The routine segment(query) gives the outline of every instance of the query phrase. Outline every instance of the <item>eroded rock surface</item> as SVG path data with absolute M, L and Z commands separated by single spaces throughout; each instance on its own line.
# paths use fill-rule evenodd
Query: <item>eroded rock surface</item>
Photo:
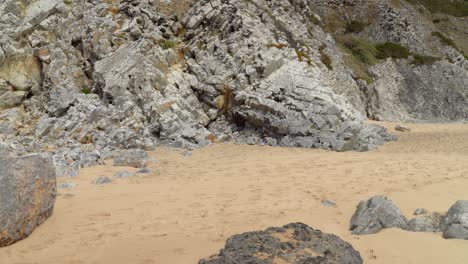
M 52 214 L 56 197 L 56 176 L 54 167 L 51 158 L 47 156 L 38 154 L 32 154 L 18 157 L 7 150 L 0 151 L 0 247 L 10 245 L 28 236 Z
M 138 168 L 143 167 L 145 166 L 148 161 L 148 155 L 145 151 L 137 149 L 132 149 L 130 150 L 122 150 L 115 154 L 114 159 L 114 163 L 113 161 L 114 166 L 129 166 Z
M 443 237 L 449 239 L 461 239 L 468 240 L 468 201 L 458 201 L 450 208 L 445 219 L 443 223 L 444 227 L 443 233 Z
M 408 220 L 401 214 L 400 210 L 391 200 L 384 196 L 375 196 L 366 201 L 361 201 L 357 207 L 356 211 L 351 219 L 350 229 L 352 233 L 357 235 L 372 234 L 376 233 L 385 228 L 393 228 L 408 229 Z
M 433 233 L 442 232 L 445 239 L 461 239 L 468 240 L 468 201 L 461 200 L 456 202 L 445 214 L 434 212 L 429 212 L 424 209 L 418 209 L 413 213 L 416 217 L 408 221 L 401 213 L 399 208 L 390 200 L 384 196 L 375 196 L 366 201 L 361 201 L 351 219 L 350 229 L 352 233 L 358 235 L 373 234 L 378 232 L 384 228 L 397 228 L 413 232 L 431 232 Z
M 361 256 L 351 245 L 334 235 L 322 233 L 321 231 L 313 229 L 302 223 L 294 223 L 279 227 L 275 227 L 269 228 L 264 231 L 251 232 L 233 236 L 227 240 L 225 247 L 221 250 L 219 254 L 203 260 L 200 260 L 199 264 L 241 264 L 245 263 L 256 264 L 271 264 L 275 263 L 296 264 L 314 263 L 333 264 L 337 263 L 358 264 L 363 263 Z
M 429 214 L 425 214 L 425 215 L 414 218 L 408 221 L 408 231 L 417 232 L 439 232 L 442 230 L 443 222 L 445 216 L 438 213 L 431 213 Z
M 416 7 L 405 2 L 386 1 L 303 1 L 184 0 L 156 1 L 145 0 L 87 1 L 34 0 L 26 1 L 5 0 L 0 5 L 0 134 L 0 141 L 13 147 L 18 154 L 51 151 L 58 176 L 76 177 L 80 168 L 101 164 L 119 149 L 135 149 L 152 150 L 161 145 L 190 150 L 218 142 L 233 141 L 238 143 L 293 147 L 319 148 L 340 151 L 354 150 L 367 151 L 394 139 L 383 127 L 363 123 L 368 118 L 391 121 L 424 120 L 467 121 L 468 64 L 460 45 L 464 37 L 465 20 L 449 16 L 448 22 L 432 23 L 431 14 L 420 13 Z M 411 53 L 409 57 L 380 59 L 364 65 L 346 45 L 346 39 L 364 39 L 373 45 L 389 42 L 404 46 Z M 453 42 L 443 41 L 434 31 L 441 31 L 445 29 L 458 30 L 460 38 Z M 351 21 L 363 21 L 360 32 L 349 33 L 346 27 Z M 335 29 L 328 22 L 334 18 L 339 22 Z

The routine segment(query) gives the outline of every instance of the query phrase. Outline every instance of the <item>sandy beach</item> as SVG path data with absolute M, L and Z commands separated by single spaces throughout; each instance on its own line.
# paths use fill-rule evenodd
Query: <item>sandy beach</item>
M 148 166 L 153 173 L 126 179 L 116 179 L 111 184 L 95 185 L 90 182 L 99 176 L 111 177 L 118 171 L 136 171 L 136 169 L 106 165 L 83 169 L 77 178 L 59 179 L 59 183 L 70 181 L 78 184 L 74 189 L 60 190 L 53 216 L 27 239 L 0 250 L 0 264 L 72 264 L 85 263 L 114 264 L 127 263 L 190 264 L 216 253 L 222 248 L 226 239 L 234 234 L 297 222 L 301 222 L 325 232 L 336 234 L 353 245 L 361 254 L 365 263 L 386 264 L 404 263 L 463 264 L 468 263 L 468 241 L 443 239 L 440 234 L 413 233 L 392 229 L 385 230 L 376 235 L 354 236 L 348 231 L 350 219 L 359 201 L 381 194 L 386 195 L 398 205 L 408 218 L 416 208 L 424 208 L 431 211 L 444 212 L 457 200 L 468 199 L 468 125 L 448 124 L 409 124 L 413 131 L 405 134 L 393 131 L 395 124 L 383 123 L 401 138 L 396 142 L 390 143 L 374 151 L 362 153 L 353 152 L 339 153 L 320 150 L 279 148 L 220 144 L 194 151 L 189 157 L 182 152 L 161 148 L 149 155 L 154 159 Z M 336 206 L 325 207 L 321 200 L 335 201 Z

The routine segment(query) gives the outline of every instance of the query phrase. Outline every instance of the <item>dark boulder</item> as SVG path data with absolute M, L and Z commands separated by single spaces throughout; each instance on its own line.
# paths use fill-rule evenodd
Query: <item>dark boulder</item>
M 272 227 L 262 231 L 250 232 L 233 236 L 227 240 L 225 247 L 221 250 L 219 254 L 206 259 L 201 260 L 198 264 L 271 264 L 275 263 L 294 264 L 319 263 L 330 264 L 356 264 L 363 263 L 361 256 L 352 246 L 335 235 L 323 233 L 304 224 L 300 223 L 293 223 L 280 227 Z

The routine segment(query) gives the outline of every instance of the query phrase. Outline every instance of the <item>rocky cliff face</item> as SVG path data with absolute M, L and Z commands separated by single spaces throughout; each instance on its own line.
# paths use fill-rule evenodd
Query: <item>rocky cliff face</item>
M 21 153 L 52 151 L 58 176 L 75 176 L 78 168 L 98 164 L 121 148 L 153 149 L 158 145 L 186 148 L 195 148 L 218 142 L 233 140 L 241 143 L 322 148 L 340 151 L 353 150 L 366 151 L 394 138 L 379 126 L 363 124 L 364 119 L 393 120 L 458 121 L 467 119 L 468 63 L 462 52 L 467 49 L 467 17 L 434 13 L 416 1 L 391 1 L 239 0 L 167 1 L 97 0 L 4 0 L 0 5 L 0 140 Z

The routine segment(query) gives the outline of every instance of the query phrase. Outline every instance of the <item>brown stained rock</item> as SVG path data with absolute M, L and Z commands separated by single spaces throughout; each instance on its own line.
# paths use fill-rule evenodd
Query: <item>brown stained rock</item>
M 41 85 L 42 81 L 41 68 L 41 64 L 38 59 L 34 56 L 30 55 L 24 55 L 20 56 L 14 56 L 7 58 L 5 62 L 1 65 L 0 70 L 0 79 L 3 79 L 7 81 L 18 91 L 27 91 L 32 89 L 35 90 Z
M 302 223 L 293 223 L 280 227 L 273 227 L 263 231 L 251 232 L 233 236 L 227 240 L 226 245 L 219 254 L 203 260 L 200 260 L 199 264 L 275 264 L 279 263 L 290 264 L 321 263 L 326 264 L 336 264 L 340 263 L 355 264 L 363 263 L 361 256 L 351 245 L 334 235 L 322 233 L 321 231 L 313 229 Z
M 13 156 L 3 152 L 0 157 L 0 247 L 7 246 L 12 244 L 29 236 L 34 230 L 51 216 L 56 197 L 56 178 L 55 169 L 51 160 L 38 154 L 34 154 L 20 157 Z

